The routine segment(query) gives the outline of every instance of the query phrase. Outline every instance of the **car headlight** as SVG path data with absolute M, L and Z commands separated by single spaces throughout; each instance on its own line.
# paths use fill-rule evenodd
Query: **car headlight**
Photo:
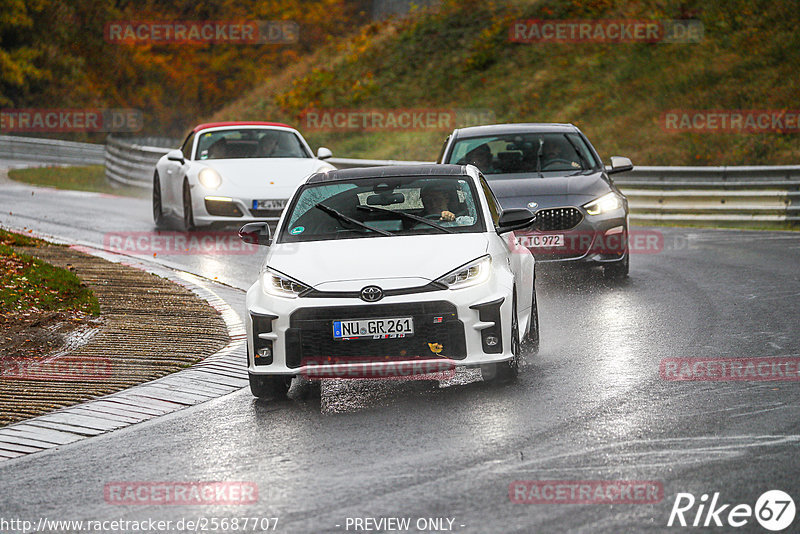
M 198 174 L 198 179 L 201 184 L 205 187 L 211 189 L 217 189 L 221 184 L 222 180 L 221 176 L 214 168 L 206 167 L 201 170 Z
M 261 283 L 263 291 L 269 295 L 279 296 L 287 298 L 295 298 L 301 293 L 311 288 L 306 285 L 278 272 L 267 269 L 261 272 Z
M 487 255 L 462 266 L 439 278 L 434 282 L 444 285 L 450 289 L 459 289 L 476 285 L 487 281 L 489 277 L 491 268 L 491 256 Z
M 615 192 L 610 192 L 588 203 L 583 206 L 586 211 L 589 215 L 597 215 L 618 209 L 622 206 L 622 202 L 619 196 Z

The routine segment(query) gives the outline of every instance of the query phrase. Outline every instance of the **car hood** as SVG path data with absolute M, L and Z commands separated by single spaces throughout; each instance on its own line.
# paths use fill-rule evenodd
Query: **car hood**
M 485 254 L 488 248 L 488 239 L 483 233 L 453 234 L 363 238 L 293 243 L 273 244 L 265 260 L 266 265 L 303 283 L 324 291 L 357 291 L 368 285 L 374 284 L 384 289 L 394 289 L 424 285 L 446 274 L 450 271 Z
M 603 172 L 592 173 L 584 175 L 549 177 L 545 172 L 545 178 L 541 178 L 536 174 L 506 174 L 487 177 L 491 188 L 497 197 L 504 209 L 513 208 L 525 208 L 530 201 L 538 204 L 534 209 L 565 206 L 580 206 L 612 190 L 607 181 L 603 179 Z
M 218 171 L 223 179 L 222 188 L 229 190 L 235 188 L 240 191 L 244 190 L 252 193 L 253 199 L 263 196 L 269 192 L 276 193 L 286 193 L 274 198 L 288 197 L 302 179 L 322 168 L 327 169 L 334 169 L 332 165 L 314 158 L 247 158 L 241 159 L 204 160 L 198 162 L 198 170 L 204 167 L 211 167 Z M 273 198 L 268 195 L 264 198 Z

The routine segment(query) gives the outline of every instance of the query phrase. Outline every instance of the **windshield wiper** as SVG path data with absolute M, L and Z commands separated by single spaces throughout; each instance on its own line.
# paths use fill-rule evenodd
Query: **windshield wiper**
M 387 231 L 371 227 L 342 213 L 335 209 L 321 203 L 318 203 L 313 206 L 322 211 L 343 222 L 349 223 L 368 230 L 373 231 L 385 236 L 393 236 L 395 235 Z
M 539 137 L 539 147 L 537 153 L 537 174 L 538 172 L 540 178 L 543 178 L 543 176 L 541 168 L 541 158 L 543 150 L 543 138 Z
M 440 225 L 431 220 L 397 210 L 397 211 L 384 208 L 380 208 L 372 206 L 360 205 L 356 208 L 371 211 L 375 211 L 386 212 L 398 215 L 405 218 L 426 224 L 447 233 L 456 233 L 454 230 Z

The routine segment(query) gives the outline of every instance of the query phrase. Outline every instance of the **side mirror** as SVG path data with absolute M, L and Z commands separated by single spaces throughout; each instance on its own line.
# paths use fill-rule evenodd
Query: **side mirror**
M 626 157 L 612 156 L 611 159 L 611 165 L 606 167 L 606 173 L 610 175 L 622 172 L 629 171 L 633 169 L 633 165 L 630 159 Z
M 323 160 L 326 159 L 331 158 L 333 155 L 330 149 L 329 149 L 325 147 L 319 147 L 318 151 L 317 152 L 317 159 Z
M 238 234 L 241 240 L 246 243 L 264 246 L 269 246 L 271 241 L 270 230 L 267 222 L 255 222 L 246 224 L 240 228 Z
M 524 228 L 529 226 L 536 220 L 536 215 L 526 208 L 513 208 L 509 209 L 503 210 L 499 218 L 496 230 L 498 234 L 504 233 Z
M 167 153 L 167 159 L 170 161 L 175 161 L 183 164 L 185 163 L 185 159 L 181 150 L 177 149 L 173 149 Z

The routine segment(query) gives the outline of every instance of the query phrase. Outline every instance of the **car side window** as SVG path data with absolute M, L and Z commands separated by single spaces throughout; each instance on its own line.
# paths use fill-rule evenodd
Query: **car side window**
M 191 152 L 195 136 L 193 131 L 187 138 L 184 143 L 181 149 L 186 160 L 191 160 Z
M 494 225 L 496 226 L 499 220 L 500 212 L 499 206 L 493 192 L 489 186 L 483 175 L 482 174 L 479 176 L 482 189 L 487 200 L 488 205 Z

